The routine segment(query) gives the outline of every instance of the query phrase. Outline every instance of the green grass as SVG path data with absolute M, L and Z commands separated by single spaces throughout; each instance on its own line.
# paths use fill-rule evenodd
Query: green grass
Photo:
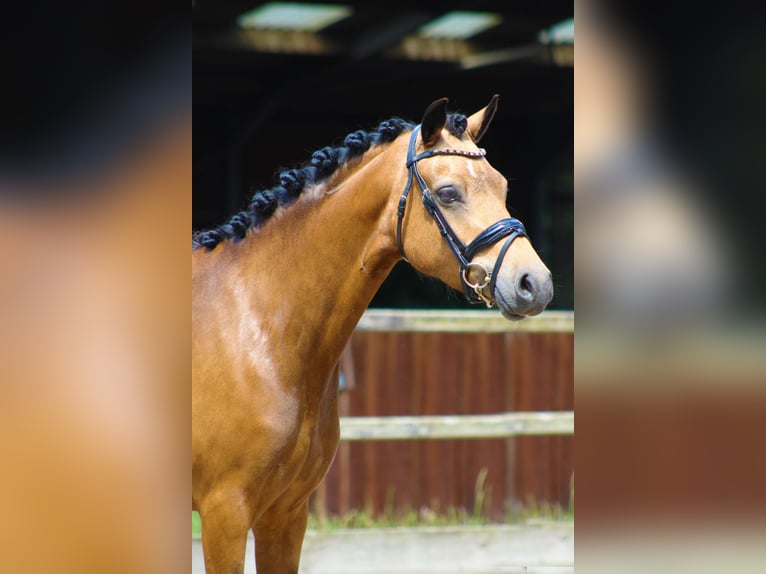
M 376 515 L 364 510 L 353 510 L 341 516 L 321 516 L 314 512 L 309 515 L 308 528 L 313 530 L 324 531 L 353 528 L 415 527 L 420 526 L 448 526 L 465 525 L 470 526 L 492 524 L 520 524 L 538 520 L 568 522 L 574 521 L 573 509 L 563 509 L 559 504 L 529 502 L 525 505 L 510 505 L 502 521 L 491 520 L 484 514 L 462 508 L 450 507 L 441 512 L 437 503 L 419 510 L 408 508 L 396 511 L 389 509 Z M 192 512 L 192 536 L 200 536 L 200 520 L 197 512 Z
M 491 506 L 491 489 L 486 487 L 487 469 L 482 469 L 477 475 L 474 491 L 474 504 L 472 509 L 453 507 L 442 509 L 436 500 L 428 507 L 395 509 L 395 490 L 389 489 L 383 511 L 377 514 L 364 510 L 352 510 L 341 516 L 329 516 L 316 511 L 310 513 L 308 521 L 308 529 L 324 531 L 352 528 L 439 526 L 500 524 L 521 524 L 533 521 L 551 521 L 570 522 L 574 520 L 574 495 L 573 484 L 570 488 L 570 503 L 568 508 L 562 508 L 558 503 L 538 502 L 529 497 L 525 504 L 518 502 L 507 502 L 502 520 L 491 520 L 488 511 Z M 192 512 L 192 536 L 199 536 L 201 528 L 199 514 Z
M 192 537 L 199 537 L 201 534 L 201 523 L 199 515 L 197 511 L 192 511 Z

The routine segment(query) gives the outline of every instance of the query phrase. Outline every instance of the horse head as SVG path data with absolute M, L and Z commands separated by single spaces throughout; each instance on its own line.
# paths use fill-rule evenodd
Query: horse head
M 448 120 L 446 98 L 435 101 L 426 110 L 420 125 L 410 134 L 407 158 L 408 180 L 399 201 L 397 215 L 397 242 L 401 253 L 417 270 L 437 278 L 454 288 L 463 290 L 469 300 L 497 306 L 506 318 L 516 320 L 540 313 L 553 298 L 552 275 L 532 246 L 520 221 L 511 217 L 506 208 L 507 180 L 486 160 L 484 150 L 476 146 L 487 130 L 497 109 L 498 97 L 494 96 L 487 106 L 469 117 L 453 116 Z M 423 200 L 407 199 L 412 189 Z

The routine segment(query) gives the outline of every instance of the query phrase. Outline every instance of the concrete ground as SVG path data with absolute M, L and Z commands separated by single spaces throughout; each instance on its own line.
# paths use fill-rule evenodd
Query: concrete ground
M 512 573 L 535 574 L 561 574 L 574 572 L 574 523 L 541 522 L 524 525 L 505 525 L 337 530 L 325 532 L 309 531 L 304 542 L 300 574 L 508 574 Z M 201 541 L 195 538 L 192 545 L 193 574 L 204 574 Z M 250 536 L 247 549 L 245 574 L 255 574 L 254 543 Z

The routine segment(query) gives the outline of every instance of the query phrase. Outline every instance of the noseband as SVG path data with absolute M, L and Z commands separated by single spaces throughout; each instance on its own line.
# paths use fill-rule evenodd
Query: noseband
M 527 236 L 524 226 L 517 218 L 505 218 L 489 226 L 467 245 L 462 242 L 448 223 L 417 167 L 417 163 L 424 159 L 440 155 L 462 156 L 471 159 L 478 159 L 485 156 L 486 151 L 480 148 L 475 151 L 469 151 L 454 149 L 427 150 L 415 156 L 416 140 L 422 126 L 418 125 L 413 131 L 410 139 L 406 162 L 408 173 L 407 183 L 398 203 L 396 237 L 400 254 L 406 260 L 402 239 L 403 218 L 406 210 L 407 199 L 414 178 L 417 182 L 422 194 L 422 200 L 426 210 L 433 218 L 442 236 L 453 253 L 460 267 L 460 276 L 465 296 L 469 302 L 477 304 L 483 302 L 490 308 L 494 303 L 493 295 L 496 279 L 506 253 L 512 242 L 519 236 Z M 491 273 L 482 264 L 471 261 L 477 252 L 500 241 L 503 237 L 507 238 L 499 253 Z M 467 275 L 472 267 L 477 267 L 484 272 L 484 279 L 477 283 L 471 283 Z

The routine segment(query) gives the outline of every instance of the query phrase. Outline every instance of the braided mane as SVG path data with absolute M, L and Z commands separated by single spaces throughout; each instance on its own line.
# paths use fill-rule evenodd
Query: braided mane
M 239 241 L 245 237 L 248 230 L 260 226 L 271 217 L 278 207 L 290 205 L 300 196 L 304 189 L 327 179 L 343 164 L 362 155 L 373 146 L 391 143 L 404 131 L 413 129 L 416 125 L 398 118 L 392 118 L 382 122 L 372 131 L 358 130 L 346 136 L 341 146 L 327 146 L 313 153 L 311 159 L 300 168 L 285 170 L 277 175 L 277 185 L 269 189 L 259 191 L 254 194 L 248 207 L 232 216 L 226 223 L 211 229 L 194 232 L 192 238 L 192 250 L 202 247 L 209 251 L 213 249 L 220 243 L 228 239 Z M 467 125 L 467 118 L 461 114 L 449 114 L 446 126 L 449 132 L 457 137 L 462 137 Z

